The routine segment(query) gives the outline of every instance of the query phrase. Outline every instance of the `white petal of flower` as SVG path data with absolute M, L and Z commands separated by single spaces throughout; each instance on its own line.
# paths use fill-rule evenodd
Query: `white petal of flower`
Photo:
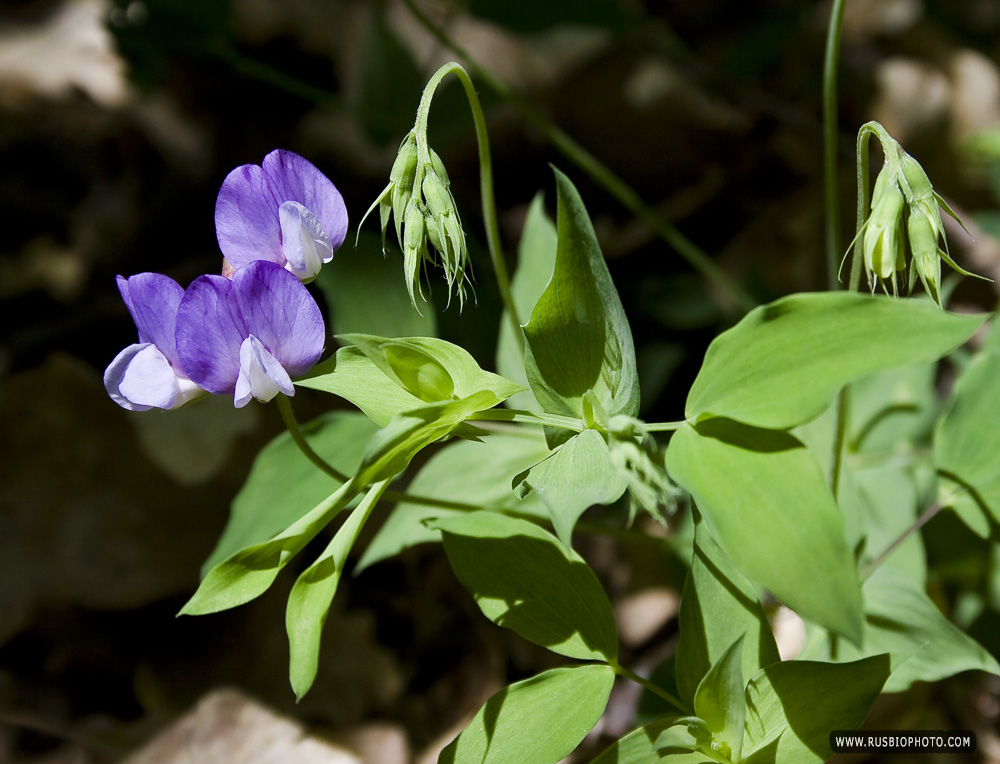
M 330 241 L 317 217 L 299 202 L 285 201 L 279 207 L 279 220 L 281 229 L 283 253 L 287 261 L 286 268 L 304 281 L 310 280 L 318 274 L 323 263 L 331 262 L 333 255 L 333 249 Z
M 166 357 L 155 345 L 147 344 L 133 355 L 124 370 L 117 388 L 123 399 L 131 404 L 132 410 L 146 410 L 153 407 L 167 409 L 174 407 L 179 393 L 178 378 Z
M 289 396 L 295 395 L 290 376 L 284 368 L 255 336 L 252 335 L 243 341 L 240 350 L 240 369 L 235 389 L 234 404 L 238 409 L 245 406 L 252 396 L 263 402 L 271 401 L 279 391 Z

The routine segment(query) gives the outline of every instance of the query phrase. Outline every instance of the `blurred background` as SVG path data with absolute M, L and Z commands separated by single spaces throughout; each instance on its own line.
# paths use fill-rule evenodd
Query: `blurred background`
M 213 224 L 214 199 L 227 172 L 281 147 L 305 155 L 336 183 L 347 203 L 352 230 L 317 295 L 332 312 L 331 332 L 344 331 L 357 314 L 339 316 L 333 298 L 359 269 L 401 291 L 400 253 L 381 259 L 376 214 L 353 241 L 360 217 L 382 189 L 429 73 L 455 56 L 402 2 L 349 0 L 6 0 L 0 7 L 0 449 L 0 762 L 23 764 L 222 761 L 429 762 L 490 694 L 504 684 L 553 665 L 554 657 L 485 622 L 436 549 L 417 548 L 342 585 L 327 625 L 319 680 L 298 706 L 288 686 L 283 612 L 290 574 L 252 605 L 208 618 L 173 617 L 192 591 L 258 449 L 282 429 L 275 407 L 253 404 L 237 412 L 224 398 L 174 412 L 128 413 L 103 392 L 102 371 L 136 333 L 115 286 L 115 274 L 162 271 L 183 284 L 222 267 Z M 479 64 L 618 174 L 671 227 L 703 250 L 752 303 L 825 286 L 821 105 L 822 60 L 830 4 L 792 0 L 705 2 L 416 0 L 420 9 Z M 855 231 L 855 136 L 861 123 L 878 118 L 923 166 L 973 235 L 950 228 L 951 253 L 962 266 L 997 280 L 1000 261 L 1000 5 L 993 0 L 848 0 L 839 78 L 841 245 L 845 251 Z M 505 250 L 514 253 L 528 204 L 539 190 L 554 198 L 550 162 L 568 173 L 583 194 L 635 333 L 647 420 L 677 420 L 708 341 L 743 313 L 739 296 L 704 276 L 562 153 L 510 100 L 479 84 L 489 123 Z M 475 305 L 428 311 L 442 336 L 465 346 L 490 369 L 500 308 L 483 241 L 474 132 L 461 90 L 453 83 L 440 90 L 431 114 L 431 141 L 449 169 L 477 273 Z M 612 596 L 633 666 L 652 668 L 670 652 L 683 565 L 660 548 L 587 539 L 580 546 Z M 1000 686 L 994 677 L 966 675 L 880 700 L 869 722 L 874 728 L 975 729 L 981 737 L 977 761 L 1000 761 Z M 991 547 L 942 518 L 932 562 L 940 606 L 998 655 L 997 604 L 961 610 L 991 564 Z M 632 688 L 617 688 L 606 718 L 582 747 L 582 762 L 632 725 L 637 698 Z M 994 310 L 997 286 L 966 279 L 952 295 L 954 309 Z M 331 405 L 329 399 L 303 389 L 294 401 L 303 420 Z

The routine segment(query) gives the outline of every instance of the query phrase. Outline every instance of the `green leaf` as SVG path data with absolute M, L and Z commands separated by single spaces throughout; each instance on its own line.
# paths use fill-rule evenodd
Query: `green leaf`
M 354 481 L 358 486 L 365 486 L 378 481 L 394 477 L 405 470 L 412 458 L 425 447 L 453 433 L 472 414 L 496 404 L 496 396 L 490 391 L 481 391 L 465 398 L 428 404 L 396 416 L 370 440 Z
M 397 382 L 390 378 L 355 346 L 340 348 L 333 357 L 317 365 L 303 378 L 296 381 L 296 385 L 334 394 L 347 400 L 362 410 L 370 419 L 381 427 L 386 426 L 396 415 L 420 407 L 424 402 L 401 387 Z
M 807 657 L 824 660 L 848 661 L 882 653 L 890 653 L 893 657 L 893 670 L 884 688 L 887 693 L 904 691 L 917 681 L 934 682 L 968 670 L 979 670 L 1000 675 L 1000 667 L 990 653 L 946 618 L 925 593 L 922 586 L 903 571 L 883 565 L 866 581 L 863 588 L 866 620 L 864 629 L 863 650 L 848 644 L 838 644 L 834 655 L 829 639 L 814 641 Z
M 742 667 L 743 639 L 741 635 L 705 675 L 698 687 L 694 697 L 694 709 L 697 716 L 704 720 L 719 751 L 730 761 L 739 761 L 744 732 L 744 722 L 746 714 L 746 702 Z
M 607 665 L 585 665 L 574 667 L 553 669 L 508 686 L 490 698 L 460 735 L 445 748 L 438 759 L 439 764 L 555 764 L 572 752 L 599 720 L 606 706 L 614 678 L 613 670 Z
M 204 573 L 219 562 L 240 549 L 264 542 L 300 518 L 339 485 L 337 481 L 318 469 L 301 452 L 286 431 L 275 438 L 258 453 L 247 479 L 232 503 L 229 520 L 215 548 L 203 566 Z M 377 429 L 369 418 L 358 412 L 337 411 L 325 414 L 303 426 L 301 431 L 313 449 L 330 464 L 344 474 L 351 475 L 357 470 L 366 444 Z
M 584 413 L 583 396 L 591 390 L 606 414 L 635 416 L 638 410 L 639 392 L 631 330 L 601 252 L 591 223 L 578 192 L 566 176 L 555 169 L 558 204 L 557 222 L 558 236 L 556 260 L 552 278 L 536 304 L 525 330 L 528 346 L 524 357 L 527 375 L 536 399 L 550 413 L 581 417 Z
M 406 489 L 409 494 L 446 501 L 467 503 L 483 509 L 547 518 L 546 509 L 537 496 L 530 494 L 520 501 L 511 489 L 511 479 L 550 452 L 541 435 L 533 433 L 516 434 L 494 433 L 481 442 L 462 440 L 449 444 L 434 454 L 416 474 Z M 422 543 L 441 541 L 440 532 L 427 527 L 425 520 L 459 514 L 463 511 L 402 501 L 392 511 L 366 549 L 354 570 L 355 574 L 375 563 L 393 556 L 407 548 Z
M 388 338 L 364 334 L 351 334 L 338 337 L 353 344 L 389 378 L 418 399 L 427 403 L 457 397 L 466 397 L 482 391 L 489 391 L 496 397 L 495 405 L 523 388 L 519 385 L 496 374 L 482 370 L 471 355 L 461 347 L 440 339 L 428 337 Z
M 787 661 L 764 668 L 750 681 L 746 689 L 747 716 L 744 743 L 744 764 L 819 764 L 832 756 L 829 741 L 830 731 L 856 729 L 863 721 L 889 673 L 889 655 L 879 655 L 855 662 L 834 664 L 803 661 Z
M 679 635 L 675 662 L 677 684 L 681 699 L 691 704 L 699 684 L 711 667 L 720 661 L 731 644 L 742 638 L 742 682 L 764 667 L 780 660 L 772 632 L 754 588 L 746 578 L 734 568 L 706 527 L 704 521 L 699 518 L 696 522 L 694 548 L 690 570 L 684 585 L 679 614 Z
M 289 679 L 298 700 L 306 694 L 314 682 L 318 667 L 322 629 L 350 552 L 364 524 L 387 485 L 388 481 L 383 481 L 370 488 L 362 502 L 352 512 L 321 555 L 299 576 L 290 593 L 286 611 L 286 629 L 290 648 Z
M 595 575 L 581 558 L 546 531 L 527 521 L 489 512 L 478 512 L 439 520 L 433 525 L 440 530 L 449 561 L 458 579 L 474 597 L 485 616 L 499 625 L 511 629 L 526 639 L 562 655 L 582 660 L 615 660 L 617 653 L 617 631 L 610 603 Z
M 685 414 L 690 421 L 709 415 L 723 416 L 760 427 L 789 428 L 818 416 L 843 386 L 856 379 L 894 367 L 936 360 L 966 341 L 983 322 L 986 316 L 950 314 L 920 300 L 897 300 L 843 291 L 793 295 L 753 310 L 734 327 L 718 336 L 709 347 L 703 365 L 688 395 Z
M 397 257 L 383 257 L 379 234 L 362 231 L 358 237 L 356 247 L 350 240 L 338 250 L 333 260 L 324 266 L 315 280 L 322 292 L 330 309 L 332 325 L 337 335 L 361 331 L 386 337 L 437 336 L 437 329 L 434 309 L 425 308 L 422 315 L 412 307 Z M 409 130 L 408 126 L 393 132 L 397 137 Z M 422 83 L 416 92 L 414 103 L 418 98 Z M 404 119 L 411 119 L 413 115 L 405 115 Z
M 982 537 L 988 537 L 1000 521 L 1000 446 L 1000 371 L 1000 355 L 986 352 L 972 362 L 956 383 L 950 408 L 939 422 L 934 439 L 934 452 L 938 470 L 942 476 L 940 501 L 943 505 L 952 507 L 972 530 Z
M 845 542 L 843 518 L 824 481 L 819 465 L 801 442 L 785 432 L 750 427 L 730 420 L 713 418 L 694 427 L 686 426 L 674 433 L 667 450 L 667 468 L 674 480 L 692 494 L 710 531 L 736 568 L 754 583 L 767 587 L 782 601 L 801 615 L 858 642 L 861 636 L 861 596 L 854 560 Z
M 619 739 L 589 763 L 592 764 L 657 764 L 662 761 L 671 764 L 716 764 L 713 759 L 698 751 L 668 751 L 675 747 L 677 732 L 685 731 L 691 718 L 671 716 L 656 720 L 636 729 Z
M 526 217 L 518 251 L 518 263 L 511 282 L 511 290 L 513 301 L 522 320 L 527 319 L 552 276 L 556 256 L 557 242 L 556 228 L 544 211 L 542 194 L 538 193 L 532 200 Z M 497 371 L 505 377 L 525 386 L 529 385 L 525 367 L 523 344 L 516 337 L 506 309 L 501 317 L 496 356 Z M 529 389 L 510 397 L 505 404 L 513 408 L 534 411 L 542 410 Z
M 609 504 L 619 499 L 626 489 L 626 484 L 612 465 L 610 450 L 602 435 L 594 429 L 587 429 L 565 442 L 555 453 L 532 467 L 524 477 L 523 483 L 534 491 L 545 504 L 557 535 L 566 546 L 571 546 L 572 531 L 579 517 L 591 506 Z
M 217 612 L 244 604 L 257 597 L 269 588 L 283 567 L 315 537 L 353 498 L 357 492 L 353 481 L 349 481 L 274 538 L 235 552 L 210 570 L 195 593 L 180 611 L 179 615 L 199 615 Z

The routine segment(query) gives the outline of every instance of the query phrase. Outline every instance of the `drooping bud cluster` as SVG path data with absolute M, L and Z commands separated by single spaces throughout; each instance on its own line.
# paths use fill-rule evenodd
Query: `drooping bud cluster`
M 941 208 L 961 224 L 957 216 L 934 189 L 921 165 L 890 138 L 891 144 L 887 149 L 887 160 L 876 180 L 870 203 L 870 213 L 858 235 L 862 237 L 862 249 L 866 274 L 872 291 L 880 284 L 884 292 L 898 293 L 897 274 L 901 276 L 907 271 L 907 243 L 912 256 L 908 273 L 908 291 L 912 291 L 918 277 L 930 297 L 940 306 L 941 260 L 963 275 L 976 276 L 957 265 L 949 255 L 941 214 Z M 895 148 L 895 157 L 888 152 Z
M 678 500 L 683 492 L 669 479 L 665 465 L 665 453 L 653 437 L 649 434 L 641 420 L 621 415 L 611 418 L 609 425 L 611 457 L 613 465 L 626 484 L 629 498 L 629 522 L 633 520 L 640 509 L 644 510 L 662 523 L 676 511 Z
M 432 149 L 427 149 L 424 159 L 419 147 L 416 130 L 412 130 L 403 140 L 391 171 L 389 182 L 367 212 L 366 217 L 378 204 L 384 249 L 390 217 L 394 218 L 396 237 L 404 256 L 404 271 L 408 293 L 415 308 L 417 295 L 425 299 L 420 281 L 421 272 L 429 265 L 442 267 L 449 290 L 449 302 L 453 291 L 458 294 L 460 305 L 464 305 L 467 276 L 468 256 L 465 235 L 450 186 L 448 173 L 438 154 Z

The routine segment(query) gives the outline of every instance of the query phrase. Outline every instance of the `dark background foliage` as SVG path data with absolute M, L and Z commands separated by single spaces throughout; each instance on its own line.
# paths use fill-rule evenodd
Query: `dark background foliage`
M 554 658 L 483 621 L 436 549 L 417 550 L 367 571 L 341 590 L 329 620 L 320 679 L 298 707 L 287 685 L 283 609 L 290 576 L 250 607 L 211 617 L 174 619 L 226 519 L 228 506 L 259 448 L 281 428 L 273 406 L 234 411 L 224 399 L 176 412 L 132 415 L 115 407 L 102 390 L 101 371 L 136 331 L 115 289 L 114 275 L 159 270 L 184 283 L 222 265 L 213 230 L 214 199 L 226 172 L 280 147 L 299 152 L 320 167 L 342 190 L 354 226 L 385 183 L 396 147 L 410 126 L 424 81 L 437 65 L 453 57 L 399 2 L 348 0 L 21 0 L 0 7 L 0 292 L 5 314 L 0 332 L 0 762 L 109 762 L 129 756 L 209 693 L 227 686 L 381 762 L 423 760 L 497 687 L 553 664 Z M 654 210 L 707 253 L 757 301 L 825 286 L 820 89 L 828 4 L 777 0 L 754 2 L 471 1 L 420 3 L 462 47 L 629 183 Z M 1000 7 L 993 0 L 848 2 L 840 75 L 841 245 L 854 235 L 854 135 L 862 122 L 877 117 L 924 164 L 939 191 L 968 215 L 975 240 L 953 232 L 952 251 L 961 264 L 994 277 L 1000 272 L 995 161 L 968 149 L 970 135 L 1000 125 Z M 557 149 L 509 103 L 480 86 L 488 111 L 505 248 L 513 253 L 528 202 L 539 189 L 554 197 L 549 162 L 568 172 L 586 200 L 635 333 L 647 419 L 677 419 L 708 340 L 739 317 L 731 295 L 705 279 Z M 475 306 L 438 312 L 442 335 L 465 346 L 490 367 L 499 306 L 483 243 L 474 135 L 460 90 L 452 84 L 435 99 L 431 140 L 449 168 L 477 273 Z M 682 562 L 639 546 L 582 538 L 581 547 L 612 595 L 635 665 L 654 666 L 672 650 Z M 965 676 L 880 701 L 869 724 L 880 728 L 978 729 L 982 759 L 1000 760 L 992 728 L 1000 717 L 1000 686 L 981 677 Z M 991 552 L 945 517 L 929 533 L 936 599 L 961 623 L 963 597 L 980 590 Z M 623 687 L 586 749 L 591 753 L 631 723 L 636 693 Z M 955 291 L 954 305 L 994 308 L 993 286 L 964 282 Z M 996 611 L 987 609 L 972 632 L 997 654 Z M 301 390 L 295 403 L 303 420 L 330 402 Z M 358 246 L 379 258 L 374 218 Z

